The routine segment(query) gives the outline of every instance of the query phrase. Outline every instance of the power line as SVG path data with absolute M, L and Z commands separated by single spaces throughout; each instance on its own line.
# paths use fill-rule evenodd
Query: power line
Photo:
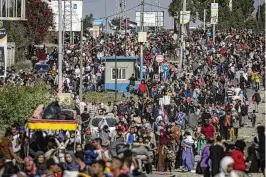
M 83 1 L 83 4 L 88 3 L 99 1 L 101 0 L 90 0 L 88 1 Z
M 146 5 L 155 7 L 168 10 L 168 8 L 160 6 L 158 6 L 153 4 L 147 3 L 143 3 Z
M 117 15 L 121 13 L 130 11 L 142 5 L 140 3 L 139 5 L 132 7 L 122 12 L 114 14 L 107 16 L 99 18 L 93 18 L 96 19 L 104 19 L 112 17 Z
M 154 4 L 145 3 L 146 5 L 153 6 L 159 8 L 168 10 L 169 8 L 164 7 L 160 6 L 152 5 Z M 184 15 L 189 14 L 191 13 L 188 12 L 183 12 Z

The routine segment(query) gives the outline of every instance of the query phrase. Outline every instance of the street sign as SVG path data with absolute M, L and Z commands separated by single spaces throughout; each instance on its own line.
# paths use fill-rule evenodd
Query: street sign
M 180 11 L 180 15 L 181 13 L 180 18 L 180 24 L 186 24 L 190 22 L 190 11 Z
M 100 32 L 100 27 L 99 26 L 95 26 L 94 24 L 93 29 L 93 38 L 95 39 L 99 36 Z
M 141 43 L 145 43 L 147 40 L 147 32 L 138 32 L 138 42 Z
M 156 57 L 156 61 L 159 63 L 163 62 L 164 58 L 164 56 L 162 55 L 157 55 Z
M 217 24 L 218 22 L 218 3 L 211 3 L 211 24 Z
M 169 65 L 168 64 L 164 64 L 162 67 L 162 69 L 164 72 L 168 72 L 170 69 Z
M 207 33 L 208 38 L 209 37 L 213 34 L 209 31 Z

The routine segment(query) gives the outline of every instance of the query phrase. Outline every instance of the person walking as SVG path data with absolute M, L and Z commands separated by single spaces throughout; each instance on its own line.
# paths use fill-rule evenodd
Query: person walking
M 255 110 L 258 114 L 258 111 L 259 113 L 258 106 L 261 101 L 261 97 L 258 91 L 259 90 L 256 90 L 252 97 L 253 102 L 255 106 Z
M 237 140 L 235 143 L 235 150 L 232 151 L 231 156 L 233 159 L 235 163 L 234 164 L 234 170 L 242 171 L 245 172 L 246 168 L 245 162 L 244 160 L 245 156 L 244 158 L 244 153 L 243 153 L 246 146 L 246 143 L 242 140 Z
M 240 122 L 239 124 L 240 119 L 239 118 L 239 114 L 235 111 L 237 110 L 233 110 L 232 119 L 233 119 L 232 122 L 234 123 L 232 123 L 234 131 L 234 138 L 237 139 L 238 137 L 238 130 L 240 127 Z
M 210 151 L 211 171 L 212 176 L 214 176 L 219 173 L 219 169 L 220 169 L 219 165 L 222 159 L 225 155 L 224 147 L 223 146 L 221 140 L 222 142 L 222 138 L 221 136 L 217 136 L 215 144 L 210 147 Z
M 207 142 L 207 143 L 202 150 L 201 155 L 200 165 L 202 173 L 203 173 L 204 177 L 210 177 L 210 167 L 209 163 L 210 153 L 210 147 L 213 145 L 214 141 L 215 140 L 210 140 L 210 138 Z

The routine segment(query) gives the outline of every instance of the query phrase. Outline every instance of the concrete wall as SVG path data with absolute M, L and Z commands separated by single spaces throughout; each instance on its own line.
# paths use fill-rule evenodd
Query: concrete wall
M 125 80 L 117 80 L 118 83 L 129 83 L 129 80 L 128 80 L 134 72 L 134 63 L 136 62 L 128 61 L 117 61 L 117 68 L 126 68 L 126 75 Z M 113 61 L 106 61 L 106 65 L 105 63 L 106 68 L 105 83 L 115 83 L 115 80 L 111 80 L 112 70 L 112 68 L 115 68 L 115 62 Z
M 7 64 L 6 62 L 7 67 L 10 67 L 15 64 L 15 52 L 16 48 L 15 48 L 16 46 L 14 42 L 8 42 L 7 45 Z

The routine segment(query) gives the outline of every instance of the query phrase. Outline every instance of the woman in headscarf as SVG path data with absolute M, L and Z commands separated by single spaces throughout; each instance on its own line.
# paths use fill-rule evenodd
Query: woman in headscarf
M 25 167 L 24 171 L 28 177 L 35 177 L 39 176 L 37 174 L 37 168 L 35 164 L 33 159 L 29 156 L 24 158 L 24 163 Z
M 234 166 L 234 170 L 237 170 L 245 172 L 246 168 L 245 162 L 245 158 L 244 153 L 243 153 L 246 146 L 246 143 L 242 140 L 237 140 L 235 143 L 235 150 L 232 151 L 231 156 L 233 159 L 235 163 Z
M 203 148 L 201 154 L 200 166 L 203 173 L 204 177 L 208 177 L 210 176 L 209 169 L 209 164 L 210 152 L 210 148 L 211 146 L 214 142 L 214 140 L 208 140 L 206 145 Z
M 194 141 L 192 137 L 190 132 L 185 132 L 184 137 L 185 135 L 185 137 L 184 141 L 183 139 L 181 143 L 182 149 L 182 154 L 183 168 L 188 171 L 190 172 L 193 169 L 195 161 L 193 150 L 193 147 Z
M 79 171 L 79 166 L 77 162 L 76 161 L 74 154 L 70 152 L 66 152 L 65 157 L 66 161 L 65 166 L 65 170 L 72 171 Z
M 219 172 L 216 176 L 215 174 L 215 177 L 237 177 L 239 176 L 236 171 L 233 170 L 234 165 L 234 161 L 231 157 L 227 156 L 223 158 L 220 163 L 220 174 Z
M 39 150 L 36 154 L 35 158 L 35 162 L 37 169 L 37 174 L 39 175 L 43 175 L 47 169 L 47 164 L 46 166 L 44 152 L 40 151 Z
M 148 94 L 148 90 L 147 86 L 144 79 L 143 81 L 142 79 L 140 86 L 139 84 L 138 90 L 139 96 L 146 96 Z

